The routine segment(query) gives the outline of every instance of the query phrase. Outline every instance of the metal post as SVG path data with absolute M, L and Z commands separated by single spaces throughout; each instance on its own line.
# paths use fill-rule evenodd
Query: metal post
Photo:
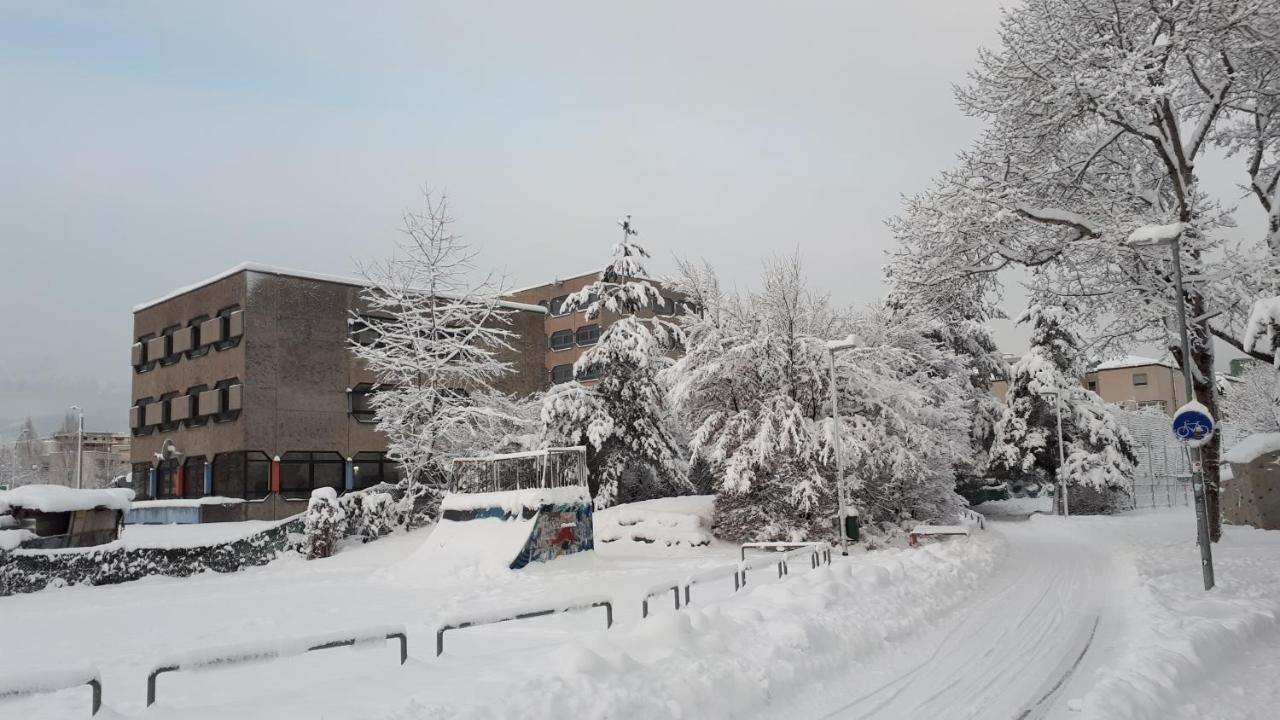
M 1060 462 L 1059 467 L 1059 481 L 1062 503 L 1062 513 L 1064 517 L 1069 517 L 1069 510 L 1067 490 L 1067 483 L 1065 475 L 1065 450 L 1062 426 L 1061 389 L 1055 392 L 1055 401 L 1057 420 L 1057 430 Z
M 71 406 L 71 409 L 78 411 L 77 446 L 76 473 L 76 489 L 82 488 L 82 469 L 84 417 L 83 409 L 78 406 Z
M 1200 547 L 1203 579 L 1205 590 L 1213 589 L 1215 582 L 1208 527 L 1207 490 L 1205 486 L 1201 463 L 1200 448 L 1190 448 L 1190 455 L 1193 492 L 1197 502 L 1196 508 L 1198 543 Z M 1171 243 L 1175 289 L 1177 296 L 1177 308 L 1182 350 L 1182 365 L 1186 395 L 1186 402 L 1191 402 L 1195 397 L 1191 356 L 1191 345 L 1187 323 L 1180 254 L 1180 236 Z
M 838 393 L 835 360 L 835 350 L 828 347 L 830 378 L 830 390 L 832 407 L 833 427 L 833 443 L 836 460 L 836 492 L 838 504 L 838 531 L 840 539 L 842 555 L 848 555 L 848 545 L 846 527 L 846 509 L 843 490 L 844 464 L 842 453 L 840 419 L 838 408 Z

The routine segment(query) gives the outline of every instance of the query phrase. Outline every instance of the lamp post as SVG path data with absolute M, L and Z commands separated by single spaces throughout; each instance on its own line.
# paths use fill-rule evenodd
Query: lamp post
M 82 488 L 83 468 L 82 458 L 83 454 L 83 443 L 84 415 L 83 408 L 77 405 L 72 405 L 70 409 L 78 412 L 77 441 L 76 474 L 76 482 L 75 487 L 78 489 Z
M 843 490 L 844 478 L 844 463 L 842 451 L 835 357 L 838 352 L 858 347 L 858 341 L 852 335 L 842 341 L 827 342 L 830 378 L 830 388 L 833 422 L 833 443 L 837 466 L 836 489 L 838 504 L 838 529 L 840 537 L 842 555 L 848 555 L 848 535 L 846 529 L 846 517 L 847 513 Z
M 1053 396 L 1055 403 L 1059 461 L 1058 472 L 1058 489 L 1061 499 L 1061 514 L 1065 517 L 1069 517 L 1069 509 L 1067 485 L 1064 475 L 1065 463 L 1065 450 L 1062 423 L 1061 390 L 1057 388 L 1050 388 L 1039 391 L 1041 396 Z
M 1170 248 L 1180 336 L 1181 359 L 1186 399 L 1188 403 L 1195 400 L 1195 395 L 1191 362 L 1191 346 L 1187 323 L 1180 253 L 1180 239 L 1184 229 L 1182 222 L 1163 228 L 1165 232 L 1151 234 L 1139 230 L 1132 233 L 1125 244 L 1133 248 L 1166 246 Z M 1200 449 L 1196 446 L 1189 448 L 1191 464 L 1193 492 L 1197 501 L 1197 537 L 1201 555 L 1203 580 L 1206 591 L 1211 589 L 1215 583 L 1208 527 L 1208 511 L 1207 490 L 1203 479 Z

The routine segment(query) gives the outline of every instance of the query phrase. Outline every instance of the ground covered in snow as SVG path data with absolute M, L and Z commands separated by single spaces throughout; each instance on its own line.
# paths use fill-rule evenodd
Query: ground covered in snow
M 720 544 L 660 552 L 621 543 L 514 572 L 466 568 L 440 572 L 419 551 L 429 531 L 401 534 L 312 563 L 292 558 L 233 575 L 154 579 L 100 588 L 65 588 L 0 599 L 0 679 L 94 664 L 102 671 L 106 717 L 185 718 L 538 718 L 558 716 L 627 718 L 874 717 L 1269 718 L 1280 693 L 1272 686 L 1280 661 L 1280 533 L 1230 527 L 1217 552 L 1219 588 L 1206 595 L 1201 588 L 1192 512 L 1181 508 L 1102 518 L 999 520 L 967 539 L 926 540 L 921 548 L 860 551 L 815 570 L 797 561 L 781 582 L 772 566 L 749 573 L 747 590 L 735 594 L 730 574 L 691 587 L 692 605 L 676 613 L 669 592 L 653 599 L 651 618 L 640 620 L 640 601 L 645 590 L 737 561 L 737 548 Z M 160 675 L 157 705 L 145 708 L 145 674 L 165 658 L 209 659 L 210 648 L 286 650 L 308 636 L 399 625 L 408 628 L 410 658 L 402 667 L 391 644 L 329 650 L 257 664 Z M 447 632 L 445 655 L 435 658 L 435 630 L 441 619 L 604 594 L 615 599 L 615 627 L 606 631 L 601 610 Z M 87 688 L 33 699 L 0 702 L 0 718 L 71 718 L 87 714 Z

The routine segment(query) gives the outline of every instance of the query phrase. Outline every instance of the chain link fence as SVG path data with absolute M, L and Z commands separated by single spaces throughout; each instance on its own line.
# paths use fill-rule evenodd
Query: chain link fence
M 1134 442 L 1134 450 L 1138 460 L 1133 487 L 1135 508 L 1191 506 L 1192 502 L 1190 483 L 1190 458 L 1186 447 L 1175 439 L 1171 431 L 1171 417 L 1154 409 L 1137 411 L 1116 409 L 1117 418 L 1128 430 Z M 1229 448 L 1239 439 L 1239 433 L 1229 424 L 1223 423 L 1218 428 L 1224 449 Z

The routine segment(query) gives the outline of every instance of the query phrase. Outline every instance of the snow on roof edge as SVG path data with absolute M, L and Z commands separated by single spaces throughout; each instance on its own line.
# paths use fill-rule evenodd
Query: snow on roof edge
M 305 279 L 361 287 L 368 287 L 370 283 L 361 279 L 300 270 L 296 270 L 252 262 L 244 262 L 196 283 L 178 288 L 164 295 L 134 306 L 131 311 L 136 313 L 222 280 L 241 272 L 253 272 Z M 503 307 L 546 314 L 548 310 L 542 306 L 503 300 L 499 300 L 498 304 Z
M 1090 367 L 1089 371 L 1121 369 L 1148 366 L 1159 366 L 1176 369 L 1175 365 L 1170 361 L 1133 355 L 1129 355 L 1100 362 Z
M 539 288 L 559 285 L 568 281 L 595 275 L 600 275 L 604 269 L 596 269 L 581 273 L 573 274 L 562 277 L 558 276 L 552 280 L 537 283 L 523 287 L 508 290 L 503 294 L 507 296 Z M 634 279 L 655 283 L 664 283 L 662 279 L 646 276 L 638 276 Z
M 1249 436 L 1237 443 L 1224 453 L 1221 459 L 1225 462 L 1236 464 L 1247 464 L 1251 463 L 1263 455 L 1273 452 L 1280 451 L 1280 433 L 1256 433 Z

